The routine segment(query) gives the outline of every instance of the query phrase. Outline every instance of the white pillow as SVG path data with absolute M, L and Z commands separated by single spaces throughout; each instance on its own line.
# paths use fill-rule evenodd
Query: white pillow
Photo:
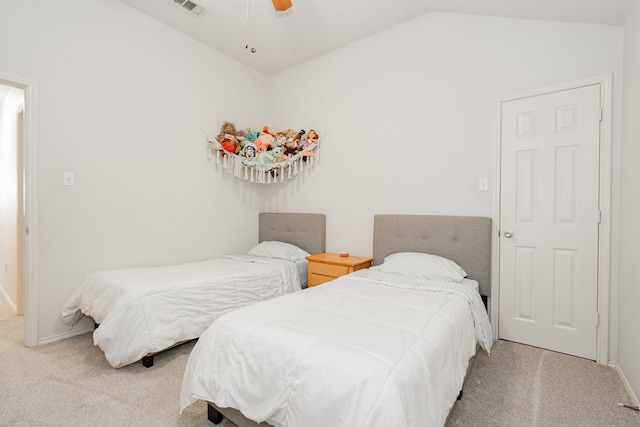
M 276 241 L 266 241 L 257 245 L 248 251 L 247 255 L 261 257 L 285 259 L 294 262 L 304 260 L 306 256 L 309 256 L 310 254 L 296 246 L 288 243 Z
M 424 253 L 406 252 L 401 252 L 387 256 L 384 260 L 383 264 L 378 267 L 379 271 L 390 273 L 394 273 L 417 278 L 440 281 L 451 281 L 460 283 L 468 275 L 461 267 L 451 260 L 438 256 Z

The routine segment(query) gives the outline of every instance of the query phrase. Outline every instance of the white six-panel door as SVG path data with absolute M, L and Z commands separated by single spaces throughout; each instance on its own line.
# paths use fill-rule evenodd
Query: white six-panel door
M 596 360 L 599 199 L 599 154 L 601 110 L 599 83 L 589 86 L 506 102 L 502 104 L 500 217 L 499 338 Z

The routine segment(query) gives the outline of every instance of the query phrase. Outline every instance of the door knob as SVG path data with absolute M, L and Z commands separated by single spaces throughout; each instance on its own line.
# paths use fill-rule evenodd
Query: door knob
M 507 238 L 511 238 L 514 234 L 512 230 L 507 230 L 504 232 L 504 236 Z

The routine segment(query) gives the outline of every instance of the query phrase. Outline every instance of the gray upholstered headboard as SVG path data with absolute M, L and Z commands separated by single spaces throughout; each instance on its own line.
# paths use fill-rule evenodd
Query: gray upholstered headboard
M 491 257 L 492 219 L 487 217 L 414 215 L 374 215 L 373 255 L 373 265 L 380 265 L 386 256 L 398 252 L 416 252 L 429 253 L 451 259 L 461 266 L 468 273 L 468 278 L 476 280 L 479 284 L 481 296 L 490 296 L 491 284 Z
M 326 249 L 326 216 L 323 214 L 301 213 L 259 213 L 259 243 L 265 241 L 280 241 L 293 244 L 297 246 L 311 254 L 325 253 Z

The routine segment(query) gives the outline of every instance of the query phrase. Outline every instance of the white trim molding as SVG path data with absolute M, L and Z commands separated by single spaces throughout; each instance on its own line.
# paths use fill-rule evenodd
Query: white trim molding
M 640 406 L 640 401 L 634 392 L 628 380 L 619 365 L 613 364 L 612 366 L 617 372 L 625 388 L 633 402 L 630 402 L 636 406 Z
M 1 286 L 0 289 L 0 295 L 5 302 L 7 304 L 14 315 L 17 315 L 17 308 L 13 301 L 11 299 L 6 292 Z

